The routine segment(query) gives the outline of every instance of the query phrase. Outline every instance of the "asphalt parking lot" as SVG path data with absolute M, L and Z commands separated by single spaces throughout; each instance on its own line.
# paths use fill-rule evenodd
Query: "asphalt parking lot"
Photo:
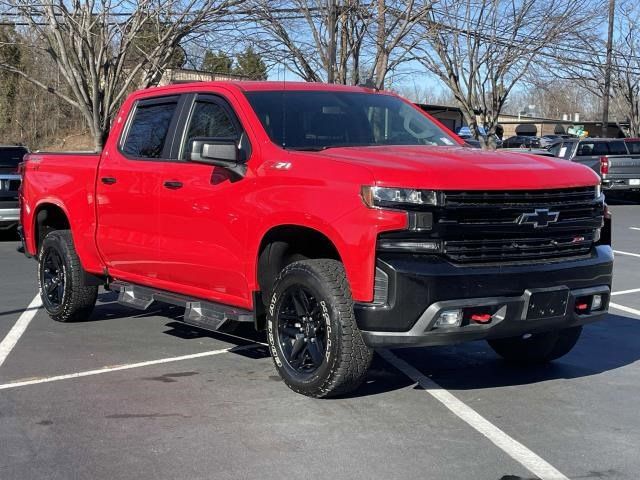
M 37 293 L 34 261 L 17 254 L 15 237 L 4 234 L 0 249 L 0 479 L 183 479 L 306 478 L 547 479 L 637 479 L 640 475 L 640 414 L 640 205 L 613 205 L 616 259 L 611 313 L 606 320 L 586 327 L 578 346 L 568 355 L 550 365 L 523 370 L 502 362 L 484 343 L 382 352 L 377 355 L 365 386 L 347 398 L 317 401 L 293 393 L 277 378 L 262 338 L 249 330 L 234 331 L 234 335 L 204 333 L 179 324 L 180 309 L 166 306 L 141 313 L 116 304 L 114 293 L 102 292 L 96 309 L 87 322 L 68 324 L 53 323 L 43 311 L 29 306 Z

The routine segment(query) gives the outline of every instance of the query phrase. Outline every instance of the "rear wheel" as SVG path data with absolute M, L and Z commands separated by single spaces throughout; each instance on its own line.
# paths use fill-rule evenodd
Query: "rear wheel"
M 549 362 L 568 354 L 576 344 L 581 334 L 582 330 L 581 326 L 547 332 L 537 333 L 525 336 L 513 337 L 501 339 L 489 340 L 488 343 L 494 351 L 505 359 L 512 362 L 526 364 L 536 364 Z
M 358 387 L 364 378 L 372 358 L 373 351 L 365 344 L 355 321 L 351 294 L 342 264 L 334 260 L 323 259 L 299 261 L 288 265 L 281 273 L 276 281 L 270 300 L 267 316 L 268 341 L 276 369 L 287 385 L 296 392 L 313 397 L 327 397 L 346 393 Z
M 42 243 L 39 255 L 39 266 L 38 271 L 40 295 L 45 309 L 51 318 L 57 321 L 66 322 L 84 320 L 88 317 L 94 308 L 97 296 L 98 286 L 84 286 L 83 279 L 83 271 L 73 243 L 71 232 L 67 230 L 57 230 L 47 234 Z

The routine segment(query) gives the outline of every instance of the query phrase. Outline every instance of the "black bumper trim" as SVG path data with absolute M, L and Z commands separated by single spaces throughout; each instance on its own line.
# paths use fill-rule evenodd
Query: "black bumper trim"
M 355 305 L 355 314 L 359 329 L 376 345 L 385 344 L 375 339 L 383 339 L 386 344 L 417 343 L 430 344 L 454 343 L 465 339 L 488 338 L 482 331 L 429 332 L 429 338 L 409 339 L 417 334 L 424 336 L 424 330 L 414 328 L 427 312 L 432 313 L 440 305 L 468 304 L 474 306 L 483 306 L 490 302 L 494 304 L 513 303 L 524 306 L 527 292 L 546 290 L 563 289 L 575 293 L 595 288 L 607 293 L 612 283 L 613 251 L 609 245 L 598 245 L 588 257 L 557 262 L 504 265 L 465 266 L 455 265 L 437 256 L 402 254 L 378 254 L 377 266 L 388 275 L 388 299 L 385 305 L 361 303 Z M 526 322 L 527 327 L 556 328 L 590 322 L 592 317 L 581 315 L 573 319 L 573 310 L 567 310 L 567 315 L 563 318 L 532 320 Z M 493 321 L 490 334 L 517 335 L 522 322 L 509 329 L 505 326 L 522 317 L 511 316 L 498 327 Z M 594 314 L 592 318 L 600 318 L 600 314 Z M 431 341 L 439 337 L 443 337 L 441 341 Z M 510 314 L 518 310 L 511 307 Z
M 362 331 L 365 342 L 371 347 L 404 347 L 434 345 L 445 345 L 481 339 L 502 338 L 581 325 L 598 320 L 606 315 L 610 296 L 610 287 L 605 285 L 570 291 L 566 312 L 563 315 L 536 320 L 527 320 L 526 315 L 530 295 L 539 291 L 549 291 L 553 289 L 528 290 L 519 297 L 492 297 L 441 301 L 429 306 L 410 330 L 403 332 L 375 331 Z M 434 327 L 440 313 L 445 310 L 468 307 L 495 307 L 497 311 L 490 324 L 470 324 L 459 327 Z M 599 294 L 603 296 L 603 305 L 601 309 L 591 313 L 580 315 L 575 313 L 576 298 Z

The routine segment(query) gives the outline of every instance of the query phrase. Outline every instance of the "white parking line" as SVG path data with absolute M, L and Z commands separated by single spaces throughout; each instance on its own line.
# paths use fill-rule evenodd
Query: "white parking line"
M 192 354 L 174 357 L 170 357 L 137 363 L 113 366 L 105 367 L 97 369 L 48 377 L 44 377 L 12 382 L 4 384 L 0 384 L 0 390 L 9 389 L 38 384 L 47 383 L 63 380 L 92 376 L 117 371 L 126 370 L 154 365 L 169 363 L 211 356 L 255 348 L 263 345 L 256 343 L 250 345 L 231 347 L 223 349 L 208 351 Z
M 25 311 L 20 316 L 17 321 L 5 337 L 0 344 L 0 367 L 2 365 L 28 326 L 35 316 L 42 305 L 39 293 L 33 299 Z
M 403 360 L 387 350 L 381 350 L 377 352 L 388 362 L 420 385 L 423 389 L 446 407 L 454 414 L 484 436 L 528 470 L 542 480 L 570 480 L 566 476 L 525 446 L 498 428 L 452 394 Z
M 627 290 L 619 291 L 611 293 L 612 296 L 621 295 L 625 294 L 636 293 L 640 292 L 640 288 L 634 288 L 636 289 L 631 289 Z
M 612 250 L 617 254 L 631 256 L 640 258 L 640 254 L 627 252 L 623 251 L 616 250 Z
M 617 304 L 610 301 L 609 305 L 610 307 L 623 311 L 627 313 L 630 313 L 639 317 L 640 317 L 640 310 L 624 306 L 624 305 Z

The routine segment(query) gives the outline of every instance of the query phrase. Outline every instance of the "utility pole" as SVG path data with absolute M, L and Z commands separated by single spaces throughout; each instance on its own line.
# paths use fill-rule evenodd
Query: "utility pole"
M 612 60 L 613 38 L 615 7 L 615 0 L 609 0 L 608 29 L 608 34 L 606 50 L 605 80 L 604 85 L 603 110 L 602 115 L 602 137 L 606 137 L 608 134 L 609 110 L 610 88 L 611 80 Z

